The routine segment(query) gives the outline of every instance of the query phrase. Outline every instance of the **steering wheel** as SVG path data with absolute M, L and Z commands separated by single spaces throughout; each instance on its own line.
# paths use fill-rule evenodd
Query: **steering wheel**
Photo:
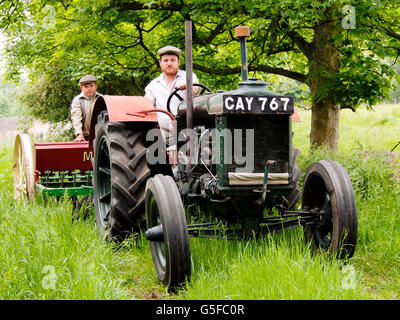
M 180 88 L 177 88 L 170 94 L 167 100 L 167 108 L 168 112 L 172 113 L 170 107 L 171 100 L 173 96 L 175 96 L 180 100 L 178 101 L 182 101 L 184 100 L 182 96 L 177 93 L 177 92 L 181 90 Z M 202 84 L 200 84 L 194 83 L 193 86 L 196 86 L 201 88 L 199 95 L 201 95 L 205 93 L 207 91 L 208 93 L 212 93 L 211 89 L 210 89 L 206 86 Z

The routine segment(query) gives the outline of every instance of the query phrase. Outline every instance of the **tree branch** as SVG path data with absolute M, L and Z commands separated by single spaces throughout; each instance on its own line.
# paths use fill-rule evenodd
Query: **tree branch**
M 281 28 L 283 28 L 289 30 L 286 35 L 295 43 L 296 43 L 299 48 L 304 54 L 307 58 L 311 58 L 313 49 L 312 43 L 307 42 L 299 33 L 294 30 L 291 30 L 291 29 L 288 23 L 283 21 L 282 23 L 281 21 Z
M 301 82 L 306 83 L 306 75 L 298 72 L 276 67 L 272 67 L 265 65 L 259 65 L 253 66 L 249 65 L 249 71 L 259 71 L 271 73 L 284 76 Z M 225 75 L 241 74 L 241 67 L 228 68 L 230 67 L 224 68 L 217 68 L 209 67 L 197 64 L 198 63 L 193 63 L 193 68 L 200 71 L 210 74 L 226 76 Z
M 149 4 L 138 1 L 127 1 L 115 0 L 110 2 L 110 7 L 117 8 L 121 10 L 131 10 L 135 11 L 142 10 L 162 10 L 180 12 L 182 8 L 182 7 L 175 2 L 163 1 L 156 1 Z
M 143 49 L 147 52 L 154 62 L 158 65 L 158 60 L 157 58 L 152 52 L 145 44 L 143 38 L 143 30 L 141 29 L 139 24 L 136 24 L 136 27 L 139 32 L 139 43 Z
M 397 40 L 400 40 L 400 34 L 397 33 L 388 28 L 383 28 L 387 35 Z

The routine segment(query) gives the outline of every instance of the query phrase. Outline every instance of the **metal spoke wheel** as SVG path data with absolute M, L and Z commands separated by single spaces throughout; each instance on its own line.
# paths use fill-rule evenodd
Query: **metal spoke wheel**
M 172 177 L 159 174 L 147 181 L 145 197 L 146 217 L 147 228 L 146 235 L 150 242 L 151 251 L 156 271 L 160 280 L 169 289 L 174 289 L 185 281 L 189 279 L 191 270 L 190 247 L 186 219 L 182 201 L 177 187 Z
M 306 238 L 311 241 L 315 250 L 327 251 L 341 259 L 349 258 L 353 256 L 356 247 L 358 223 L 357 220 L 357 209 L 354 192 L 349 176 L 343 166 L 338 163 L 331 160 L 321 160 L 311 165 L 308 170 L 305 176 L 302 195 L 302 210 L 315 210 L 315 212 L 319 212 L 317 221 L 304 227 Z
M 16 137 L 14 147 L 13 170 L 14 198 L 19 200 L 26 199 L 31 200 L 35 198 L 35 174 L 34 161 L 31 142 L 28 134 L 18 134 Z

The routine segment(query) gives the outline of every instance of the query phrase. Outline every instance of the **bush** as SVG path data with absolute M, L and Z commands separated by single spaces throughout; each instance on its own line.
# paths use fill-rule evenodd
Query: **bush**
M 298 159 L 299 167 L 302 171 L 303 174 L 300 180 L 300 184 L 302 185 L 305 173 L 311 164 L 322 159 L 330 159 L 339 162 L 346 170 L 352 182 L 355 193 L 359 196 L 365 198 L 376 188 L 382 188 L 392 184 L 394 178 L 396 178 L 394 166 L 396 162 L 396 156 L 390 152 L 378 151 L 363 151 L 358 149 L 354 149 L 349 152 L 343 152 L 335 153 L 324 148 L 318 148 L 305 155 L 300 153 Z

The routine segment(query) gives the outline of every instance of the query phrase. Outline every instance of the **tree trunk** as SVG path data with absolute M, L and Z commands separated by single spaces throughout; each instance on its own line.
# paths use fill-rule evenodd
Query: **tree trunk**
M 324 99 L 321 101 L 312 103 L 311 131 L 310 136 L 310 149 L 317 147 L 324 146 L 333 151 L 337 151 L 338 147 L 339 137 L 339 126 L 340 110 L 339 106 L 335 105 L 331 99 Z
M 339 139 L 339 128 L 340 108 L 335 102 L 333 98 L 328 97 L 320 98 L 321 88 L 329 81 L 328 74 L 336 73 L 340 72 L 340 56 L 333 38 L 336 32 L 340 32 L 338 28 L 335 29 L 335 22 L 326 22 L 315 27 L 312 55 L 310 61 L 309 85 L 312 99 L 312 111 L 310 141 L 310 149 L 317 147 L 324 146 L 337 152 Z

